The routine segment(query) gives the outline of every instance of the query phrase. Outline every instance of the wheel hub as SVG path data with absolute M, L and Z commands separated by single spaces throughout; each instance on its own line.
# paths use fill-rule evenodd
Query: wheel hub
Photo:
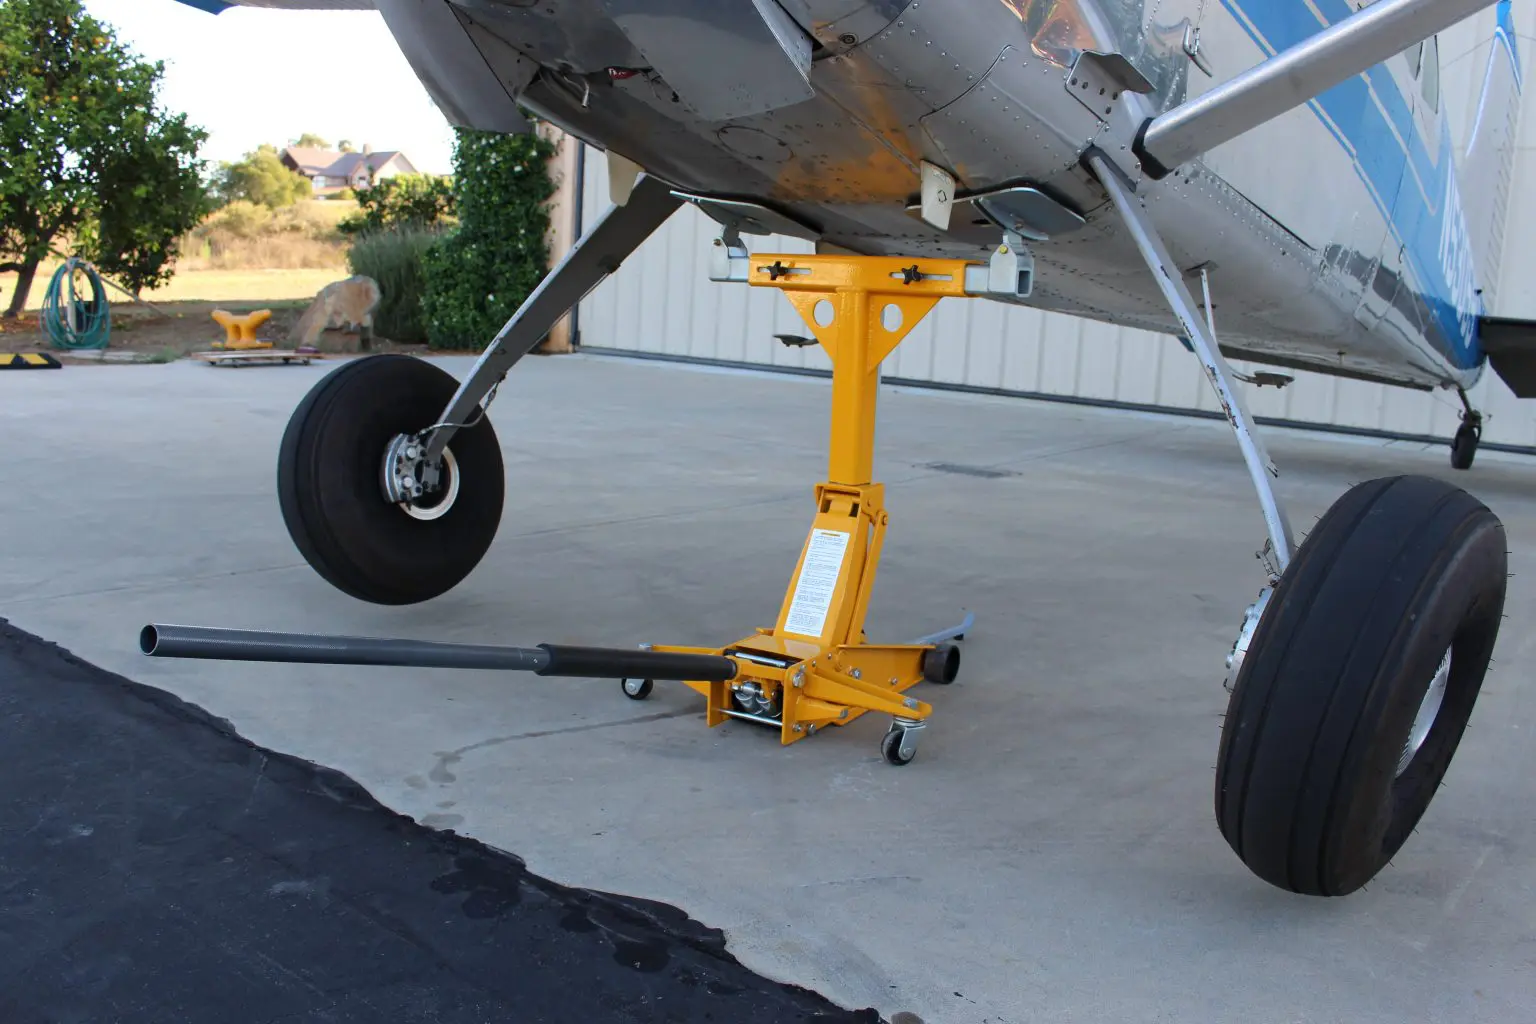
M 439 460 L 428 459 L 426 442 L 418 436 L 401 434 L 392 439 L 386 450 L 382 471 L 382 486 L 386 500 L 397 505 L 414 518 L 425 520 L 436 519 L 447 513 L 458 496 L 461 480 L 456 459 L 451 450 L 445 450 Z
M 1434 724 L 1443 702 L 1447 687 L 1451 662 L 1451 650 L 1447 648 L 1417 712 L 1397 765 L 1395 777 L 1400 777 L 1410 765 Z
M 1266 587 L 1261 592 L 1256 601 L 1247 607 L 1244 620 L 1232 649 L 1226 659 L 1227 674 L 1224 681 L 1224 687 L 1230 693 L 1234 687 L 1259 622 L 1273 592 L 1273 587 Z

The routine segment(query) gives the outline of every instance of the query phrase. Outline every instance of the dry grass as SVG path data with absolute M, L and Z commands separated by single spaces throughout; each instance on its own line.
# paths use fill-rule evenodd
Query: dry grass
M 344 264 L 338 269 L 310 268 L 181 271 L 164 287 L 144 294 L 147 301 L 257 301 L 310 300 L 327 284 L 347 277 L 349 273 Z
M 236 299 L 272 299 L 309 298 L 326 283 L 348 275 L 346 255 L 349 240 L 337 230 L 337 222 L 358 210 L 355 200 L 309 200 L 278 211 L 239 201 L 219 210 L 182 239 L 175 278 L 145 298 Z M 51 276 L 61 261 L 51 258 L 38 269 L 26 309 L 40 310 Z M 15 274 L 0 274 L 0 309 L 7 307 L 14 289 Z M 108 284 L 109 300 L 115 303 L 130 301 L 124 293 Z M 69 251 L 67 243 L 59 242 L 60 250 Z
M 175 301 L 250 302 L 298 300 L 309 301 L 324 285 L 349 276 L 344 264 L 336 269 L 314 268 L 182 271 L 165 286 L 143 295 L 150 302 Z M 33 312 L 40 310 L 53 264 L 40 271 L 30 294 L 27 309 Z M 14 274 L 0 275 L 0 311 L 8 306 L 14 285 Z M 108 297 L 117 316 L 117 310 L 133 307 L 133 299 L 108 286 Z
M 180 257 L 177 262 L 178 273 L 209 270 L 345 268 L 346 264 L 346 238 L 337 231 L 337 222 L 357 210 L 356 202 L 336 200 L 310 200 L 276 211 L 245 202 L 235 202 L 217 212 L 182 240 Z

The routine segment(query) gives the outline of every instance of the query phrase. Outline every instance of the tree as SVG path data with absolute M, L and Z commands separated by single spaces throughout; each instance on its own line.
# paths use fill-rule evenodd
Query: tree
M 0 178 L 0 270 L 18 273 L 17 287 L 6 315 L 15 318 L 24 309 L 38 268 L 57 241 L 70 240 L 76 253 L 135 290 L 153 287 L 169 278 L 178 240 L 210 211 L 197 153 L 207 134 L 188 124 L 185 116 L 160 109 L 155 100 L 164 65 L 143 61 L 117 41 L 109 27 L 85 13 L 81 0 L 3 0 L 0 4 Z
M 433 228 L 455 215 L 456 199 L 451 181 L 446 178 L 422 174 L 401 174 L 380 180 L 375 186 L 355 188 L 354 197 L 359 205 L 359 213 L 338 222 L 337 229 L 346 234 L 366 234 L 393 228 Z
M 550 220 L 546 203 L 556 190 L 547 166 L 556 146 L 538 134 L 510 135 L 456 128 L 454 180 L 459 225 L 428 252 L 422 261 L 426 288 L 422 304 L 430 345 L 439 348 L 480 347 L 487 343 L 549 270 L 545 236 Z
M 221 200 L 226 203 L 238 200 L 245 200 L 275 209 L 291 205 L 312 195 L 312 184 L 308 179 L 284 164 L 276 148 L 269 144 L 262 144 L 256 150 L 246 153 L 243 159 L 235 163 L 222 163 L 215 188 Z
M 292 142 L 293 146 L 303 148 L 329 149 L 330 145 L 327 141 L 318 135 L 305 132 L 297 139 Z
M 343 153 L 351 153 L 356 152 L 356 147 L 350 140 L 344 139 L 337 142 L 337 151 Z

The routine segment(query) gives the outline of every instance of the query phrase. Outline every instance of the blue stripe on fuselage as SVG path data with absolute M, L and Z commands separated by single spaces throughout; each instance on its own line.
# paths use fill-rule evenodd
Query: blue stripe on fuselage
M 1476 316 L 1483 311 L 1477 292 L 1470 244 L 1456 191 L 1454 154 L 1446 119 L 1441 116 L 1434 160 L 1420 131 L 1412 106 L 1385 65 L 1378 65 L 1322 93 L 1308 105 L 1349 154 L 1404 255 L 1404 276 L 1414 280 L 1432 319 L 1425 327 L 1427 339 L 1456 367 L 1475 367 L 1483 358 L 1476 331 Z M 1313 8 L 1332 24 L 1354 13 L 1342 0 L 1222 0 L 1224 4 L 1267 55 L 1299 43 L 1325 28 Z M 1509 0 L 1500 0 L 1499 31 L 1515 57 Z

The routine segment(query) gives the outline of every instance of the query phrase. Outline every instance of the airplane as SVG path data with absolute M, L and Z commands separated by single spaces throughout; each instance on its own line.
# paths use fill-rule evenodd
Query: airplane
M 400 606 L 439 597 L 473 571 L 495 535 L 504 497 L 499 449 L 486 412 L 497 385 L 565 314 L 686 203 L 719 222 L 711 280 L 783 288 L 834 360 L 834 467 L 797 574 L 808 575 L 832 514 L 879 501 L 867 466 L 879 356 L 865 298 L 920 315 L 943 295 L 1016 303 L 1178 336 L 1202 364 L 1238 441 L 1265 519 L 1264 580 L 1229 652 L 1214 802 L 1221 834 L 1256 877 L 1290 892 L 1333 898 L 1356 891 L 1384 868 L 1426 811 L 1458 747 L 1497 639 L 1506 589 L 1507 542 L 1496 514 L 1461 488 L 1428 476 L 1392 476 L 1351 486 L 1298 546 L 1239 382 L 1284 383 L 1285 373 L 1241 379 L 1227 359 L 1459 394 L 1465 411 L 1450 456 L 1455 469 L 1471 467 L 1482 424 L 1466 393 L 1490 365 L 1519 397 L 1536 397 L 1536 323 L 1492 316 L 1524 83 L 1510 0 L 300 0 L 180 0 L 213 13 L 232 7 L 377 10 L 423 85 L 453 125 L 510 134 L 547 122 L 608 155 L 613 204 L 541 282 L 460 381 L 423 360 L 376 354 L 347 362 L 321 379 L 294 412 L 278 454 L 278 500 L 294 543 L 318 574 L 355 599 Z M 651 650 L 647 657 L 695 659 L 672 673 L 710 698 L 710 725 L 729 715 L 780 723 L 790 743 L 789 692 L 811 677 L 857 712 L 897 708 L 882 753 L 904 765 L 928 709 L 818 663 L 862 654 L 862 607 L 840 618 L 844 646 L 816 645 L 793 589 L 778 626 L 731 648 Z M 1474 122 L 1459 156 L 1440 94 L 1439 33 L 1491 9 Z M 335 656 L 231 642 L 146 626 L 145 654 L 447 665 L 436 649 L 404 659 L 360 645 Z M 958 628 L 907 648 L 868 648 L 936 683 L 952 679 Z M 605 654 L 544 647 L 517 651 L 518 668 L 602 674 Z M 782 235 L 814 243 L 812 256 L 758 256 L 742 236 Z M 874 550 L 831 558 L 832 580 L 877 558 L 883 511 L 865 522 Z M 856 322 L 835 327 L 812 318 L 810 299 L 831 299 Z M 626 695 L 642 698 L 652 681 L 624 678 Z

